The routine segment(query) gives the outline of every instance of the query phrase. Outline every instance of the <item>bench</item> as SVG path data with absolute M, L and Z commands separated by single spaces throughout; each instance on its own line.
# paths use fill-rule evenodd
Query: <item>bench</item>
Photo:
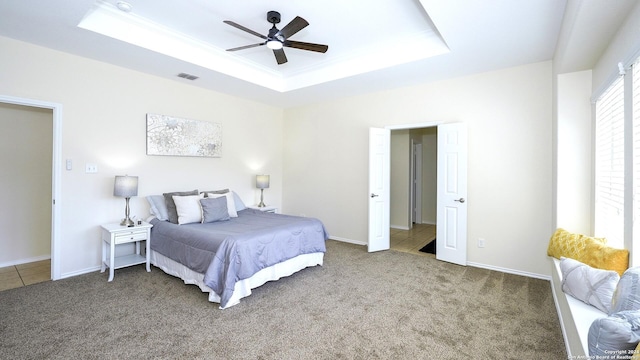
M 587 359 L 589 354 L 588 347 L 588 334 L 589 328 L 594 320 L 608 315 L 596 308 L 566 294 L 562 290 L 562 273 L 560 269 L 560 260 L 549 257 L 552 275 L 551 282 L 553 296 L 556 307 L 568 357 L 575 359 Z

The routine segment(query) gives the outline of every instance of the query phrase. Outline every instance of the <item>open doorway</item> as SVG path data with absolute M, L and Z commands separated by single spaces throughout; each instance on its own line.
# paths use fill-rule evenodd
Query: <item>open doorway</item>
M 391 130 L 391 155 L 390 166 L 391 170 L 390 189 L 390 248 L 395 250 L 413 253 L 435 255 L 437 199 L 437 126 L 419 128 Z
M 11 243 L 0 243 L 3 256 L 0 263 L 7 264 L 22 264 L 26 262 L 36 262 L 43 259 L 49 259 L 49 279 L 60 279 L 60 269 L 57 255 L 59 248 L 58 243 L 60 227 L 59 206 L 55 206 L 60 193 L 60 137 L 62 105 L 34 100 L 4 96 L 0 96 L 0 106 L 7 120 L 0 124 L 4 129 L 3 133 L 12 135 L 12 139 L 6 142 L 11 143 L 12 150 L 5 152 L 11 155 L 2 159 L 4 165 L 12 171 L 7 171 L 14 179 L 2 178 L 3 188 L 20 197 L 19 201 L 7 201 L 12 207 L 4 218 L 10 219 L 12 225 L 2 228 L 9 229 L 13 228 L 24 231 L 6 237 Z M 25 240 L 27 245 L 15 246 Z M 26 228 L 29 232 L 23 233 Z

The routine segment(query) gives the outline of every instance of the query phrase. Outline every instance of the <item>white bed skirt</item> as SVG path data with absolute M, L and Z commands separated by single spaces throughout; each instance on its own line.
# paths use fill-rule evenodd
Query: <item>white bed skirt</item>
M 303 254 L 296 257 L 274 265 L 261 270 L 248 279 L 241 280 L 235 284 L 234 292 L 226 307 L 220 307 L 220 309 L 228 308 L 239 303 L 242 298 L 251 295 L 251 289 L 256 288 L 269 281 L 277 280 L 283 277 L 289 276 L 307 267 L 319 265 L 323 265 L 323 261 L 324 253 L 320 252 L 319 253 Z M 196 285 L 204 292 L 209 293 L 208 300 L 211 302 L 220 303 L 220 296 L 217 294 L 204 283 L 204 274 L 198 273 L 175 261 L 156 252 L 151 249 L 151 263 L 155 266 L 160 268 L 166 273 L 177 277 L 183 280 L 185 284 L 191 284 Z

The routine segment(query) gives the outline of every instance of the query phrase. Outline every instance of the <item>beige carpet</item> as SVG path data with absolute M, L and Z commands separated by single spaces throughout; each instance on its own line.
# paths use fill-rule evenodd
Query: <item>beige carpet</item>
M 107 283 L 107 273 L 95 273 L 0 292 L 0 359 L 390 359 L 567 359 L 549 282 L 470 267 L 447 264 L 428 257 L 392 251 L 368 254 L 364 247 L 329 241 L 324 266 L 306 269 L 290 277 L 263 285 L 238 305 L 222 311 L 194 286 L 188 285 L 152 266 L 152 273 L 145 273 L 143 265 L 117 270 L 113 283 Z

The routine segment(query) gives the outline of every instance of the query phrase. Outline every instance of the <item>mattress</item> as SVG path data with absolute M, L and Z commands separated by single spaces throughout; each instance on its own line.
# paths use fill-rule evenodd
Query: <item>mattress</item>
M 254 209 L 246 209 L 238 212 L 238 218 L 212 223 L 179 225 L 155 219 L 150 222 L 154 225 L 151 231 L 151 247 L 152 251 L 177 263 L 194 272 L 202 275 L 202 283 L 210 290 L 218 296 L 222 309 L 230 305 L 240 281 L 250 279 L 259 272 L 302 255 L 313 254 L 323 254 L 326 250 L 325 244 L 328 234 L 323 224 L 318 219 L 262 212 Z M 314 265 L 321 264 L 316 257 Z

